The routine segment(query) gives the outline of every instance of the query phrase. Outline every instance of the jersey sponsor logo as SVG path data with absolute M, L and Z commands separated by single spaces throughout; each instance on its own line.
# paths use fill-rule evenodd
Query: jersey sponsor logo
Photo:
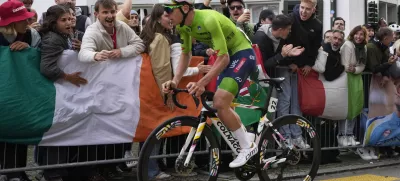
M 246 60 L 246 58 L 242 58 L 240 61 L 240 62 L 236 68 L 234 70 L 235 73 L 238 73 L 239 72 L 241 68 L 244 64 Z
M 197 29 L 200 30 L 201 30 L 201 26 L 198 26 Z
M 235 68 L 237 64 L 239 61 L 240 60 L 236 60 L 232 61 L 232 62 L 229 68 L 231 69 Z
M 235 81 L 236 80 L 241 83 L 243 81 L 242 78 L 239 77 L 235 77 Z
M 249 59 L 254 60 L 255 60 L 255 56 L 251 55 L 250 54 Z

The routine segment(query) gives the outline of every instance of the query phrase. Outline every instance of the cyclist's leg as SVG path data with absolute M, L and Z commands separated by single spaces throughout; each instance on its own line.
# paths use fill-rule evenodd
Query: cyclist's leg
M 224 123 L 235 135 L 238 140 L 240 145 L 242 149 L 240 154 L 238 156 L 230 165 L 231 168 L 243 166 L 257 151 L 257 146 L 252 143 L 247 137 L 246 132 L 243 125 L 240 120 L 240 118 L 233 109 L 231 109 L 230 105 L 233 100 L 251 73 L 256 70 L 256 65 L 254 53 L 252 49 L 244 50 L 238 52 L 234 55 L 230 57 L 230 63 L 224 71 L 219 77 L 219 86 L 217 91 L 214 97 L 214 106 L 218 112 L 218 116 Z

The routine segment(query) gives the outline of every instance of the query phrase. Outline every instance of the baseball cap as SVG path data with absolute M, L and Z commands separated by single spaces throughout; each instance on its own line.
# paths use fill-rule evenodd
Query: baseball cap
M 26 20 L 33 17 L 36 14 L 28 11 L 25 7 L 23 3 L 17 0 L 8 0 L 8 1 L 0 5 L 0 26 L 6 26 L 12 23 L 20 21 Z

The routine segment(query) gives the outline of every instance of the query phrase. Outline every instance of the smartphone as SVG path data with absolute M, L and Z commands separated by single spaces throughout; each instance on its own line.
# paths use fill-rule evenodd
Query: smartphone
M 73 39 L 74 38 L 75 39 L 79 39 L 79 35 L 78 31 L 75 31 Z

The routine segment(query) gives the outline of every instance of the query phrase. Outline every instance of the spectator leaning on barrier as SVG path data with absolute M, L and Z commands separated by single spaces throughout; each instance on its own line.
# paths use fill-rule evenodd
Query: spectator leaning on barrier
M 344 19 L 340 17 L 336 17 L 333 22 L 333 25 L 332 30 L 337 30 L 344 31 L 345 29 L 345 21 Z
M 346 72 L 352 74 L 360 74 L 364 71 L 367 59 L 367 48 L 366 46 L 368 38 L 368 33 L 366 28 L 360 25 L 355 27 L 350 33 L 346 41 L 340 50 L 342 59 L 342 63 L 344 66 Z M 338 122 L 338 135 L 337 137 L 338 141 L 338 145 L 343 147 L 350 146 L 355 146 L 361 143 L 355 140 L 354 131 L 356 119 L 352 120 L 342 120 Z M 368 150 L 362 150 L 363 148 L 358 149 L 362 149 L 356 153 L 369 153 Z
M 393 40 L 393 32 L 390 28 L 386 27 L 381 27 L 376 34 L 375 39 L 371 42 L 367 44 L 367 58 L 366 69 L 371 72 L 376 76 L 382 77 L 380 84 L 381 87 L 385 87 L 390 80 L 389 69 L 396 61 L 398 57 L 390 56 L 389 49 L 390 44 Z M 377 159 L 374 148 L 370 147 L 365 147 L 362 149 L 357 149 L 357 152 L 364 160 Z M 387 148 L 382 148 L 385 149 Z
M 252 40 L 253 43 L 258 45 L 263 57 L 263 61 L 265 69 L 270 68 L 274 68 L 279 65 L 282 66 L 287 66 L 291 63 L 286 57 L 292 57 L 300 55 L 304 50 L 304 48 L 298 47 L 294 47 L 291 44 L 287 45 L 284 44 L 285 39 L 287 38 L 290 32 L 292 21 L 288 16 L 284 15 L 277 15 L 270 24 L 263 24 L 258 30 L 253 37 Z
M 28 20 L 36 14 L 30 12 L 25 8 L 23 3 L 18 1 L 8 1 L 0 5 L 0 46 L 9 47 L 11 51 L 20 51 L 30 47 L 35 48 L 39 46 L 41 38 L 39 34 L 36 30 L 28 28 Z M 27 159 L 27 155 L 28 145 L 11 143 L 0 142 L 0 169 L 9 169 L 22 167 L 26 167 Z M 9 173 L 3 174 L 10 180 L 29 180 L 25 172 L 13 172 Z
M 238 27 L 245 32 L 246 35 L 250 38 L 253 36 L 254 32 L 253 27 L 255 26 L 250 23 L 251 20 L 251 16 L 249 11 L 245 12 L 245 5 L 243 1 L 244 0 L 229 0 L 227 1 L 228 5 L 230 14 L 230 18 L 236 25 Z
M 81 77 L 80 76 L 80 72 L 77 72 L 70 74 L 64 72 L 58 67 L 57 62 L 60 57 L 61 57 L 64 50 L 73 49 L 79 49 L 81 43 L 77 41 L 72 41 L 70 38 L 72 27 L 70 10 L 66 6 L 60 5 L 56 5 L 51 7 L 50 7 L 46 13 L 46 17 L 40 32 L 43 36 L 42 40 L 41 59 L 40 70 L 43 75 L 52 81 L 56 81 L 60 79 L 63 79 L 79 87 L 81 85 L 87 83 L 87 80 Z
M 329 81 L 333 81 L 339 77 L 343 73 L 345 68 L 342 64 L 340 50 L 344 40 L 344 34 L 342 31 L 338 30 L 334 30 L 333 29 L 332 34 L 331 42 L 327 43 L 323 45 L 323 50 L 328 53 L 328 55 L 324 73 L 323 74 L 326 80 Z
M 279 94 L 279 101 L 277 109 L 278 111 L 278 116 L 281 116 L 291 114 L 301 115 L 302 114 L 300 109 L 298 95 L 297 71 L 300 71 L 302 76 L 307 76 L 311 70 L 311 67 L 314 66 L 322 40 L 322 25 L 320 21 L 314 17 L 317 3 L 317 0 L 301 0 L 301 4 L 296 6 L 291 14 L 289 14 L 293 22 L 291 29 L 291 33 L 286 42 L 287 44 L 291 44 L 295 47 L 299 46 L 305 49 L 303 53 L 296 57 L 289 57 L 292 61 L 289 67 L 291 71 L 284 69 L 278 69 L 278 76 L 285 77 L 285 81 L 282 83 L 283 93 Z M 303 141 L 301 128 L 296 124 L 283 126 L 280 130 L 289 140 L 293 140 L 293 144 L 299 147 L 304 148 L 310 147 Z
M 79 60 L 83 62 L 89 62 L 104 61 L 110 59 L 115 59 L 138 56 L 144 51 L 145 47 L 142 40 L 140 38 L 128 25 L 120 21 L 116 20 L 116 3 L 112 0 L 98 0 L 95 5 L 95 16 L 99 19 L 93 25 L 89 26 L 84 36 L 79 56 Z

